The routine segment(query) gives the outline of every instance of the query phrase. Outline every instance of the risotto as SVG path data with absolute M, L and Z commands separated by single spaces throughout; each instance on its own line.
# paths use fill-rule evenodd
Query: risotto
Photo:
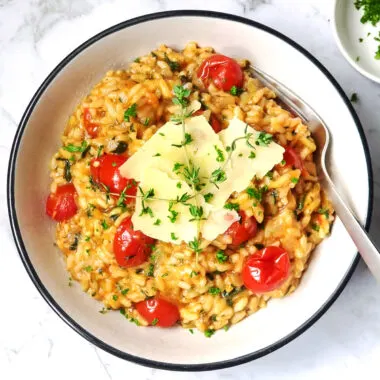
M 53 157 L 50 166 L 51 187 L 46 206 L 46 213 L 56 221 L 56 244 L 63 253 L 69 275 L 69 287 L 75 279 L 87 294 L 105 305 L 100 313 L 118 309 L 123 317 L 139 326 L 169 327 L 178 324 L 189 329 L 197 328 L 210 338 L 217 329 L 226 329 L 267 305 L 268 299 L 284 297 L 296 289 L 307 266 L 313 249 L 329 234 L 335 213 L 319 183 L 313 156 L 316 146 L 308 128 L 301 120 L 276 103 L 276 95 L 253 77 L 246 60 L 237 60 L 215 53 L 212 48 L 190 43 L 180 52 L 163 45 L 149 54 L 136 58 L 126 70 L 109 71 L 76 108 L 70 117 L 62 135 L 62 145 Z M 210 138 L 196 139 L 196 133 L 202 133 L 202 127 L 214 141 L 215 167 L 208 164 L 210 152 L 196 163 L 196 156 Z M 244 131 L 227 144 L 220 142 L 235 125 L 245 125 Z M 153 147 L 161 148 L 153 155 L 158 163 L 152 173 L 152 159 L 132 160 Z M 182 139 L 176 144 L 165 143 L 165 131 L 183 131 Z M 227 193 L 225 205 L 217 210 L 213 199 Z M 152 174 L 137 179 L 142 166 Z M 173 160 L 173 168 L 164 173 L 162 168 Z M 182 161 L 174 159 L 177 151 L 187 159 Z M 245 164 L 231 166 L 240 157 Z M 243 157 L 243 149 L 250 149 L 248 157 Z M 177 190 L 168 187 L 175 180 Z M 135 170 L 136 177 L 129 176 Z M 186 211 L 190 217 L 185 220 Z

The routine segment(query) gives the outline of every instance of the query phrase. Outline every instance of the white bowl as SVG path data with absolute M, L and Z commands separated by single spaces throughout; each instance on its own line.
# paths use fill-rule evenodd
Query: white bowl
M 8 182 L 10 219 L 16 244 L 26 269 L 41 294 L 58 315 L 70 326 L 89 341 L 112 354 L 131 361 L 157 368 L 177 370 L 208 370 L 226 367 L 246 362 L 267 354 L 286 344 L 310 327 L 328 308 L 340 294 L 350 277 L 358 260 L 357 252 L 340 221 L 335 222 L 332 235 L 315 250 L 310 265 L 297 291 L 284 299 L 271 301 L 268 307 L 247 318 L 226 332 L 220 331 L 209 340 L 200 333 L 191 334 L 182 328 L 165 329 L 153 328 L 139 328 L 129 323 L 116 311 L 103 315 L 99 313 L 101 305 L 75 286 L 68 287 L 68 277 L 61 254 L 54 246 L 54 224 L 45 216 L 44 205 L 49 186 L 48 162 L 60 144 L 60 136 L 68 116 L 84 94 L 102 77 L 107 70 L 124 67 L 136 57 L 145 54 L 162 42 L 180 50 L 189 40 L 197 41 L 202 45 L 213 46 L 217 51 L 230 56 L 247 58 L 291 88 L 309 103 L 322 117 L 330 128 L 333 142 L 329 167 L 334 180 L 350 202 L 359 219 L 368 227 L 372 202 L 372 182 L 370 158 L 362 127 L 350 103 L 335 80 L 319 62 L 296 43 L 272 29 L 252 21 L 226 14 L 198 11 L 176 11 L 153 14 L 130 20 L 110 28 L 87 41 L 64 59 L 42 84 L 28 106 L 18 128 L 11 155 Z
M 341 52 L 348 62 L 361 74 L 374 81 L 380 83 L 380 60 L 376 60 L 374 56 L 380 43 L 374 40 L 374 37 L 379 37 L 380 27 L 380 23 L 375 27 L 370 23 L 362 24 L 360 21 L 363 11 L 355 9 L 354 0 L 335 0 L 332 23 L 334 30 L 335 39 Z M 361 43 L 359 39 L 364 39 Z

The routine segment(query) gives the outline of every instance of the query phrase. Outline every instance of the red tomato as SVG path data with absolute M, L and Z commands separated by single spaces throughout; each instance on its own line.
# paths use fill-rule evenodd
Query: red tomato
M 292 148 L 286 145 L 283 157 L 283 158 L 286 163 L 287 166 L 295 167 L 297 169 L 301 170 L 301 175 L 305 177 L 306 175 L 307 177 L 308 173 L 301 158 L 299 156 L 297 152 Z
M 240 66 L 235 60 L 223 55 L 217 54 L 213 55 L 202 62 L 197 72 L 197 76 L 205 83 L 212 79 L 216 87 L 225 91 L 229 91 L 233 86 L 242 87 L 243 83 L 243 72 Z
M 128 179 L 122 176 L 118 168 L 127 160 L 126 156 L 114 154 L 105 154 L 100 157 L 91 160 L 90 169 L 93 180 L 97 183 L 107 186 L 110 192 L 120 194 L 125 189 L 125 193 L 132 196 L 136 195 L 137 189 L 137 183 L 132 179 Z M 126 198 L 127 203 L 133 198 Z
M 156 325 L 160 327 L 171 327 L 179 320 L 180 316 L 177 306 L 169 302 L 162 298 L 151 298 L 136 304 L 136 309 L 146 321 L 150 324 Z
M 99 126 L 97 124 L 93 123 L 92 122 L 92 116 L 90 112 L 89 108 L 84 108 L 83 116 L 84 122 L 84 126 L 87 132 L 92 138 L 96 138 L 98 134 L 98 130 Z
M 134 231 L 130 216 L 120 224 L 116 231 L 113 243 L 113 251 L 118 264 L 123 267 L 132 267 L 140 265 L 146 261 L 152 250 L 151 245 L 154 244 L 155 240 L 145 235 L 140 231 Z
M 286 280 L 289 275 L 290 269 L 290 261 L 288 253 L 282 247 L 269 246 L 259 251 L 248 257 L 243 267 L 242 276 L 244 284 L 247 288 L 256 293 L 263 293 L 271 291 L 277 288 Z
M 77 206 L 75 201 L 75 197 L 77 193 L 75 188 L 72 182 L 64 185 L 58 186 L 56 192 L 49 195 L 47 199 L 46 206 L 46 212 L 48 216 L 57 221 L 61 221 L 68 220 L 76 214 L 77 210 Z
M 213 114 L 211 114 L 210 121 L 211 121 L 211 125 L 215 133 L 221 132 L 222 128 L 221 124 L 217 117 Z
M 232 237 L 232 245 L 239 245 L 254 237 L 257 232 L 257 224 L 256 220 L 253 216 L 248 218 L 243 210 L 238 212 L 241 218 L 240 221 L 236 221 L 230 226 L 226 232 L 226 234 Z

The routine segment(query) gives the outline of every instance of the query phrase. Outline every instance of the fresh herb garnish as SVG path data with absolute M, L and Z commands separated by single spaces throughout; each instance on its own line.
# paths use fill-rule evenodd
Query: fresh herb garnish
M 207 329 L 206 331 L 205 329 L 204 335 L 209 338 L 213 336 L 211 335 L 214 335 L 215 331 L 214 329 Z
M 147 272 L 147 276 L 150 277 L 154 277 L 154 264 L 149 264 L 148 270 Z
M 225 160 L 224 155 L 221 149 L 216 145 L 214 145 L 215 151 L 216 149 L 217 156 L 216 161 L 219 162 L 224 162 Z
M 164 57 L 165 61 L 169 66 L 171 70 L 171 71 L 175 72 L 176 71 L 180 71 L 181 69 L 180 63 L 175 61 L 170 60 L 166 53 L 165 53 Z
M 206 202 L 209 203 L 214 196 L 214 194 L 210 193 L 206 193 L 208 194 L 204 194 L 203 196 Z
M 259 146 L 267 147 L 273 140 L 273 136 L 270 134 L 262 132 L 260 132 L 256 139 L 256 140 L 255 144 Z
M 170 235 L 172 240 L 178 240 L 178 238 L 175 234 L 174 232 L 170 232 L 172 233 Z
M 151 323 L 152 326 L 158 325 L 156 324 L 159 322 L 158 318 L 154 318 L 152 322 Z
M 324 215 L 327 220 L 329 217 L 329 210 L 326 208 L 321 208 L 317 210 L 318 214 Z
M 218 250 L 216 254 L 216 258 L 219 263 L 223 263 L 227 261 L 228 260 L 228 256 L 225 254 L 223 250 Z
M 175 147 L 180 148 L 189 144 L 193 141 L 192 137 L 189 133 L 185 133 L 184 138 L 184 140 L 180 143 L 182 144 L 170 144 Z
M 224 206 L 225 209 L 239 211 L 239 205 L 236 203 L 226 203 Z
M 128 122 L 130 121 L 130 117 L 136 117 L 137 115 L 136 110 L 137 112 L 137 105 L 138 104 L 134 103 L 124 112 L 124 120 Z
M 78 245 L 80 237 L 80 234 L 76 233 L 78 234 L 75 234 L 74 239 L 70 246 L 69 245 L 69 250 L 73 251 L 77 250 Z
M 88 146 L 88 145 L 87 141 L 84 140 L 81 144 L 80 146 L 76 146 L 72 144 L 68 144 L 68 145 L 63 147 L 63 149 L 71 153 L 79 152 L 81 153 L 85 151 Z
M 156 222 L 155 220 L 154 225 L 159 226 L 161 223 L 161 219 L 156 219 Z
M 106 221 L 107 220 L 103 220 L 101 223 L 101 224 L 103 228 L 103 230 L 107 230 L 109 227 L 109 226 Z
M 356 103 L 358 100 L 358 98 L 357 93 L 352 93 L 350 100 L 352 103 Z
M 221 293 L 221 292 L 220 288 L 216 287 L 210 287 L 208 291 L 209 293 L 213 295 L 217 295 Z
M 314 231 L 319 232 L 320 231 L 320 227 L 317 223 L 313 223 L 312 226 L 311 226 Z
M 231 95 L 236 96 L 240 96 L 243 91 L 244 91 L 243 89 L 236 86 L 232 86 L 230 90 Z

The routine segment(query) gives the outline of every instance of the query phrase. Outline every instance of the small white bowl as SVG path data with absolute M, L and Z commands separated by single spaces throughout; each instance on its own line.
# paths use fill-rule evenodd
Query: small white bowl
M 380 42 L 374 40 L 374 37 L 379 37 L 380 27 L 380 23 L 375 27 L 370 23 L 362 24 L 360 20 L 363 14 L 363 10 L 357 10 L 354 4 L 354 0 L 335 0 L 333 15 L 333 25 L 335 38 L 338 46 L 346 60 L 358 71 L 363 75 L 380 84 L 380 60 L 376 60 L 374 57 Z
M 117 312 L 110 312 L 106 315 L 100 314 L 101 304 L 82 291 L 78 285 L 68 287 L 68 275 L 60 251 L 53 245 L 55 224 L 45 216 L 44 206 L 49 187 L 49 160 L 60 145 L 60 136 L 69 116 L 77 103 L 108 70 L 126 67 L 133 59 L 154 49 L 162 42 L 180 50 L 189 40 L 198 41 L 201 46 L 213 46 L 218 52 L 234 57 L 248 58 L 258 67 L 269 73 L 293 90 L 318 112 L 330 128 L 332 140 L 331 155 L 328 168 L 334 181 L 348 199 L 359 220 L 368 227 L 372 208 L 372 172 L 368 148 L 361 125 L 348 99 L 331 74 L 307 51 L 285 36 L 261 24 L 242 18 L 225 14 L 201 11 L 174 11 L 148 15 L 124 22 L 104 31 L 87 41 L 66 57 L 52 72 L 37 91 L 27 108 L 17 131 L 10 158 L 8 184 L 8 201 L 11 224 L 16 244 L 25 267 L 40 293 L 59 316 L 78 333 L 99 347 L 119 357 L 141 364 L 163 369 L 196 371 L 216 369 L 244 363 L 270 353 L 297 337 L 321 317 L 342 291 L 358 262 L 357 250 L 339 219 L 335 221 L 331 236 L 320 244 L 314 252 L 308 268 L 297 291 L 284 299 L 272 300 L 268 306 L 234 326 L 228 332 L 220 331 L 210 339 L 197 332 L 193 335 L 181 328 L 162 329 L 156 328 L 140 328 L 128 322 Z

